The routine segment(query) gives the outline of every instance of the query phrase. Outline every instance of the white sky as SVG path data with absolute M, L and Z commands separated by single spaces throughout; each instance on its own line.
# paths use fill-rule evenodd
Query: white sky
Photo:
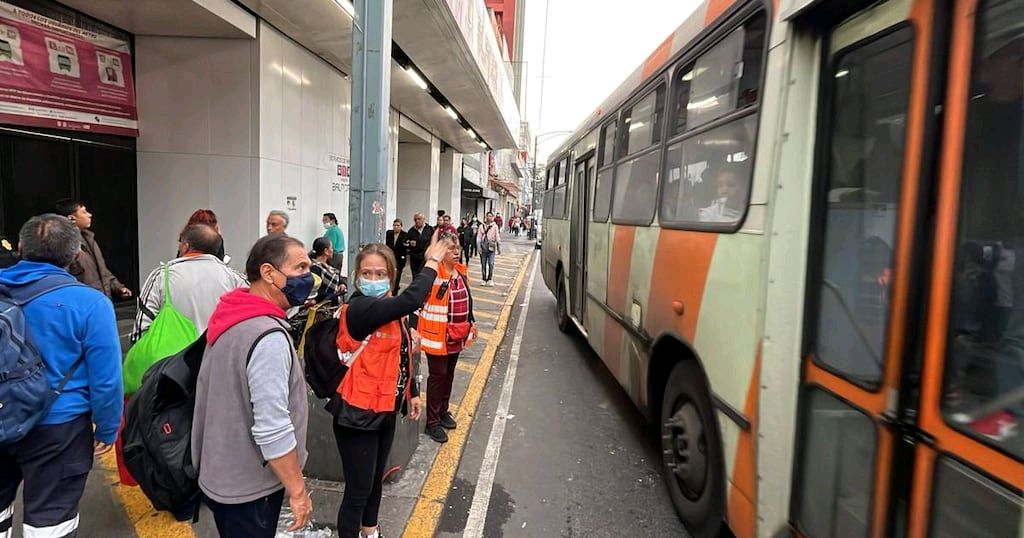
M 573 130 L 652 52 L 672 33 L 699 4 L 701 0 L 633 0 L 626 2 L 619 0 L 526 0 L 524 52 L 528 81 L 524 119 L 530 122 L 534 135 L 563 130 Z M 541 139 L 538 152 L 542 163 L 551 151 L 555 150 L 567 135 L 552 135 Z M 542 117 L 539 118 L 542 59 L 546 56 Z M 543 53 L 545 7 L 549 2 L 547 52 Z

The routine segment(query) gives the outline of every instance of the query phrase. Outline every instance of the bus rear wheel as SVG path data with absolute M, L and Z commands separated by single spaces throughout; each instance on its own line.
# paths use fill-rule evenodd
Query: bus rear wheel
M 724 512 L 724 483 L 721 444 L 715 422 L 715 416 L 708 392 L 703 385 L 704 376 L 695 361 L 684 361 L 675 365 L 668 379 L 661 405 L 661 444 L 664 477 L 674 506 L 681 520 L 694 538 L 716 538 L 721 530 Z
M 568 310 L 566 291 L 561 272 L 558 277 L 556 317 L 557 325 L 560 331 L 564 333 L 569 333 L 571 329 L 571 321 L 569 317 Z

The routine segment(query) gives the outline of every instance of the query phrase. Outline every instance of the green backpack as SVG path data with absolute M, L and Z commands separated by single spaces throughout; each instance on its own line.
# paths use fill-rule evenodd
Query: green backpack
M 164 291 L 164 302 L 145 334 L 129 349 L 123 365 L 124 396 L 130 396 L 139 390 L 144 375 L 149 368 L 163 359 L 176 354 L 186 348 L 198 338 L 198 333 L 194 323 L 173 307 L 169 289 L 169 271 L 167 265 L 163 265 Z

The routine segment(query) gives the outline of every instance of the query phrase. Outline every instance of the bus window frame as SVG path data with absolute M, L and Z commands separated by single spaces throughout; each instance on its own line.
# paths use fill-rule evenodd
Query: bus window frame
M 610 166 L 614 167 L 608 211 L 608 217 L 607 222 L 618 225 L 639 226 L 644 227 L 651 226 L 658 217 L 664 165 L 665 135 L 666 122 L 664 114 L 668 111 L 669 100 L 667 96 L 670 87 L 666 71 L 656 76 L 651 78 L 646 84 L 618 109 L 617 116 L 617 128 L 615 144 L 617 158 Z M 635 161 L 656 151 L 660 153 L 657 169 L 657 183 L 654 195 L 654 209 L 649 219 L 615 218 L 614 213 L 615 190 L 620 176 L 618 170 L 621 165 L 630 161 Z M 628 129 L 624 129 L 625 125 L 625 110 L 629 109 L 659 90 L 663 88 L 666 93 L 662 103 L 662 116 L 659 127 L 660 133 L 659 141 L 629 154 L 623 154 L 618 150 L 624 146 L 620 137 L 628 135 Z
M 618 128 L 618 111 L 616 111 L 611 118 L 602 124 L 599 129 L 599 141 L 597 151 L 597 161 L 598 165 L 595 170 L 595 187 L 597 187 L 596 179 L 601 173 L 611 169 L 611 183 L 607 206 L 605 210 L 604 218 L 596 218 L 593 212 L 597 209 L 596 202 L 596 198 L 597 188 L 595 188 L 594 197 L 594 202 L 591 207 L 589 217 L 591 222 L 606 223 L 610 222 L 611 214 L 612 202 L 616 161 L 615 157 L 617 142 L 617 134 L 613 134 L 612 138 L 611 157 L 605 155 L 604 143 L 606 130 L 610 127 Z
M 677 230 L 731 234 L 738 232 L 744 225 L 750 209 L 754 183 L 757 172 L 757 157 L 760 138 L 761 120 L 760 110 L 763 101 L 772 26 L 771 11 L 760 2 L 754 2 L 750 12 L 741 12 L 735 21 L 728 21 L 715 29 L 715 33 L 708 39 L 678 58 L 667 72 L 669 85 L 665 111 L 673 111 L 676 104 L 676 88 L 679 72 L 695 64 L 698 59 L 738 29 L 745 26 L 757 16 L 765 17 L 765 33 L 761 51 L 761 71 L 758 84 L 759 97 L 755 103 L 739 108 L 694 128 L 662 137 L 662 145 L 666 155 L 669 147 L 750 115 L 757 114 L 756 123 L 749 167 L 751 171 L 747 187 L 747 198 L 741 217 L 734 223 L 722 223 L 686 221 L 662 221 L 661 208 L 665 196 L 664 187 L 668 163 L 663 155 L 662 160 L 661 179 L 657 199 L 656 214 L 661 228 Z M 670 134 L 674 120 L 670 121 L 666 118 L 663 123 Z
M 833 137 L 832 132 L 836 92 L 831 79 L 823 79 L 819 94 L 819 100 L 826 100 L 826 111 L 817 119 L 816 140 L 822 141 L 814 156 L 815 161 L 812 176 L 810 221 L 812 225 L 808 241 L 808 259 L 818 261 L 808 265 L 806 275 L 801 356 L 811 358 L 816 367 L 870 394 L 880 394 L 885 387 L 886 370 L 891 360 L 888 350 L 888 343 L 892 337 L 891 306 L 890 302 L 882 349 L 880 379 L 874 384 L 855 379 L 821 360 L 815 349 L 818 337 L 818 324 L 821 311 L 822 295 L 820 287 L 824 273 L 825 233 L 828 199 L 828 183 L 821 180 L 830 178 L 832 159 L 831 154 Z M 908 20 L 894 25 L 836 51 L 828 58 L 829 50 L 821 51 L 825 56 L 823 73 L 834 73 L 840 59 L 850 52 L 887 38 L 902 31 L 909 30 L 910 55 L 913 62 L 920 37 L 916 27 Z M 907 141 L 911 133 L 907 130 L 904 134 L 904 153 L 901 157 L 900 168 L 900 190 L 903 188 Z M 893 255 L 891 271 L 896 272 L 896 254 L 901 247 L 897 228 L 894 232 L 892 251 Z M 907 111 L 909 117 L 913 106 L 913 73 L 909 77 Z M 901 193 L 899 200 L 899 211 L 909 211 L 907 204 L 913 202 L 904 200 Z M 918 192 L 919 204 L 922 195 Z

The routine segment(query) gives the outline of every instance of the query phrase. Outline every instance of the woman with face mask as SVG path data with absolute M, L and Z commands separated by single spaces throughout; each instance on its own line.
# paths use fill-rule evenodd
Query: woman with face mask
M 335 418 L 333 426 L 346 480 L 344 497 L 339 510 L 337 525 L 340 538 L 379 538 L 378 519 L 385 466 L 393 441 L 398 410 L 408 411 L 408 418 L 418 421 L 421 410 L 418 385 L 413 375 L 412 360 L 418 350 L 418 336 L 408 328 L 406 318 L 422 306 L 436 279 L 439 265 L 452 245 L 450 241 L 440 240 L 435 236 L 425 253 L 426 265 L 401 294 L 393 296 L 391 287 L 397 271 L 393 251 L 383 244 L 369 244 L 356 257 L 354 280 L 356 290 L 339 314 L 338 349 L 349 369 L 328 407 Z

